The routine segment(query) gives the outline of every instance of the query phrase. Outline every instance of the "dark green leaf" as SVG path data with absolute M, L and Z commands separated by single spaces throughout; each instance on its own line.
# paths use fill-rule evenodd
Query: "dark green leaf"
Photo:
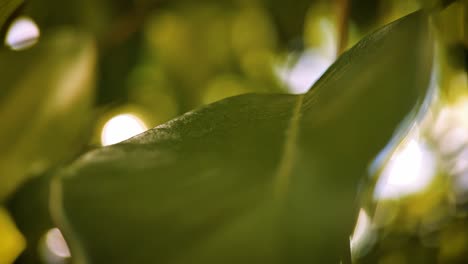
M 53 216 L 68 238 L 75 260 L 82 263 L 338 263 L 340 259 L 349 260 L 349 237 L 355 218 L 357 185 L 366 172 L 367 164 L 387 143 L 403 119 L 415 110 L 425 96 L 430 74 L 432 46 L 427 27 L 427 16 L 419 12 L 392 23 L 364 39 L 337 61 L 308 93 L 301 95 L 247 95 L 229 98 L 187 114 L 125 142 L 88 153 L 62 172 L 52 187 Z
M 95 51 L 93 43 L 86 35 L 71 31 L 60 31 L 53 35 L 47 36 L 36 46 L 24 51 L 16 51 L 4 50 L 0 51 L 0 72 L 2 77 L 0 81 L 0 118 L 2 125 L 0 132 L 0 201 L 25 180 L 30 173 L 39 173 L 58 162 L 68 159 L 77 153 L 85 138 L 83 130 L 87 128 L 89 115 L 93 98 L 93 83 Z

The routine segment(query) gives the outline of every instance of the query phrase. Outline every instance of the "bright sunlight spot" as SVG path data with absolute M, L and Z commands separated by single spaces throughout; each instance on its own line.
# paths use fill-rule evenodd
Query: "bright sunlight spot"
M 279 77 L 288 87 L 292 93 L 298 94 L 306 92 L 321 76 L 326 70 L 333 62 L 333 59 L 322 54 L 317 50 L 310 49 L 312 50 L 307 51 L 302 54 L 294 65 L 290 68 L 282 66 L 276 68 L 276 72 Z M 289 65 L 289 62 L 285 63 Z
M 455 185 L 458 192 L 467 193 L 468 191 L 468 96 L 466 95 L 459 98 L 456 102 L 443 108 L 440 112 L 437 117 L 432 131 L 433 137 L 438 139 L 438 143 L 442 154 L 447 157 L 451 157 L 447 167 L 450 173 L 454 175 Z
M 316 41 L 305 41 L 313 43 L 305 43 L 308 48 L 299 54 L 292 53 L 288 57 L 285 62 L 275 67 L 275 72 L 279 79 L 284 83 L 291 93 L 298 94 L 307 92 L 311 87 L 323 74 L 336 59 L 336 39 L 334 31 L 334 23 L 327 18 L 323 17 L 317 19 L 316 15 L 311 15 L 307 31 L 309 32 L 305 34 Z
M 353 254 L 354 255 L 358 254 L 357 252 L 361 250 L 365 246 L 368 239 L 371 227 L 371 220 L 369 216 L 367 214 L 364 209 L 361 209 L 359 213 L 358 218 L 353 234 L 351 238 L 350 243 L 351 250 Z
M 374 196 L 377 199 L 395 199 L 422 191 L 431 181 L 435 173 L 435 158 L 426 145 L 416 139 L 411 139 L 407 142 L 404 142 L 396 151 L 390 160 L 386 165 L 376 186 Z
M 101 142 L 103 146 L 112 145 L 127 139 L 143 132 L 147 130 L 145 123 L 141 119 L 134 115 L 130 114 L 120 114 L 110 119 L 104 126 L 102 130 L 101 137 Z
M 62 234 L 59 229 L 55 228 L 53 228 L 48 231 L 46 235 L 46 245 L 49 251 L 55 255 L 62 258 L 69 258 L 71 255 L 68 247 L 66 242 L 63 237 Z
M 5 44 L 14 50 L 20 50 L 25 49 L 34 45 L 38 40 L 40 35 L 40 31 L 38 27 L 34 21 L 30 18 L 26 17 L 19 17 L 13 22 L 7 32 L 5 40 Z
M 440 142 L 440 147 L 443 154 L 454 154 L 461 145 L 468 144 L 468 96 L 464 96 L 459 98 L 456 103 L 444 107 L 437 116 L 432 132 L 435 138 L 438 138 Z

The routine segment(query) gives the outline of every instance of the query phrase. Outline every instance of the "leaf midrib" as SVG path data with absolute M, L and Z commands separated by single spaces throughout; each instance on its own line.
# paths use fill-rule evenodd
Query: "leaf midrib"
M 275 194 L 278 196 L 283 196 L 287 191 L 294 163 L 296 148 L 297 150 L 297 139 L 299 131 L 299 125 L 301 117 L 301 111 L 305 95 L 306 94 L 301 94 L 297 96 L 297 100 L 294 106 L 289 125 L 286 131 L 285 139 L 284 144 L 282 155 L 277 168 L 275 176 Z

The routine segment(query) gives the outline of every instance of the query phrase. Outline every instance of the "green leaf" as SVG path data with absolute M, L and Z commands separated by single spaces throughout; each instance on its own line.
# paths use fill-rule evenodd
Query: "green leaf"
M 397 21 L 368 36 L 341 57 L 305 95 L 272 94 L 268 95 L 251 94 L 230 98 L 189 113 L 122 143 L 89 152 L 59 174 L 52 187 L 52 214 L 67 238 L 76 261 L 80 263 L 336 263 L 349 260 L 349 237 L 357 212 L 356 201 L 357 185 L 365 174 L 368 163 L 388 142 L 403 119 L 416 110 L 425 96 L 430 75 L 432 47 L 425 14 L 418 12 Z
M 2 123 L 0 131 L 0 201 L 10 194 L 31 174 L 38 174 L 53 165 L 70 158 L 75 155 L 86 139 L 85 129 L 88 125 L 91 106 L 93 99 L 93 83 L 95 52 L 93 43 L 86 35 L 76 32 L 63 30 L 49 36 L 46 35 L 40 43 L 28 50 L 18 52 L 4 49 L 0 51 L 0 72 L 2 77 L 0 81 L 0 119 Z
M 22 0 L 0 0 L 0 28 L 3 27 L 6 22 L 11 14 L 25 1 Z
M 5 202 L 7 208 L 16 225 L 23 235 L 26 240 L 27 247 L 25 249 L 16 261 L 21 264 L 34 263 L 41 263 L 39 247 L 41 240 L 49 229 L 55 227 L 51 220 L 49 208 L 49 190 L 51 178 L 55 174 L 53 169 L 44 174 L 33 177 L 20 186 Z

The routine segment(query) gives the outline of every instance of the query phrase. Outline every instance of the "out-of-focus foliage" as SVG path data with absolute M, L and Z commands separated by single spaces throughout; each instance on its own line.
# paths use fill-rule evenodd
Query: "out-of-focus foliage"
M 463 20 L 466 15 L 463 13 L 467 11 L 463 7 L 463 2 L 458 2 L 460 3 L 455 3 L 449 6 L 439 14 L 435 17 L 436 21 L 436 25 L 438 26 L 439 32 L 440 37 L 444 44 L 453 45 L 457 43 L 462 43 L 468 46 L 466 33 L 464 33 L 467 21 Z
M 3 28 L 5 23 L 13 12 L 25 1 L 21 0 L 5 0 L 0 2 L 0 28 Z
M 1 264 L 7 264 L 12 263 L 20 252 L 24 249 L 25 245 L 24 239 L 21 234 L 17 229 L 13 221 L 6 210 L 1 207 L 0 208 L 0 261 Z
M 69 159 L 79 151 L 79 147 L 84 145 L 89 124 L 93 94 L 94 58 L 95 54 L 93 43 L 85 34 L 75 33 L 67 31 L 58 31 L 54 34 L 46 35 L 41 43 L 30 49 L 22 51 L 14 51 L 3 49 L 0 53 L 0 71 L 2 75 L 0 95 L 0 118 L 2 125 L 0 132 L 0 201 L 16 189 L 29 175 L 43 171 L 58 162 Z
M 27 245 L 26 249 L 17 261 L 21 263 L 36 263 L 39 261 L 41 253 L 39 249 L 40 242 L 47 230 L 54 227 L 49 212 L 49 183 L 55 170 L 52 170 L 43 175 L 37 175 L 19 187 L 15 193 L 7 200 L 6 205 L 12 217 L 16 220 L 16 224 L 23 234 L 25 236 Z
M 87 153 L 62 172 L 52 185 L 51 205 L 53 217 L 67 237 L 76 261 L 83 263 L 241 263 L 338 263 L 340 259 L 349 262 L 349 235 L 355 220 L 355 205 L 356 187 L 365 173 L 368 162 L 387 142 L 405 117 L 416 110 L 425 96 L 431 70 L 432 40 L 429 33 L 427 15 L 421 11 L 403 18 L 366 37 L 347 53 L 340 57 L 309 92 L 299 95 L 251 95 L 232 97 L 188 114 L 122 143 Z M 368 69 L 365 74 L 360 74 L 363 68 Z
M 145 63 L 152 65 L 164 73 L 168 78 L 166 84 L 172 86 L 179 104 L 179 108 L 183 111 L 193 108 L 203 103 L 212 102 L 225 97 L 248 92 L 272 92 L 281 90 L 275 80 L 272 64 L 277 46 L 277 35 L 273 23 L 263 7 L 254 0 L 250 3 L 235 3 L 233 8 L 226 8 L 226 3 L 222 2 L 218 4 L 210 3 L 182 4 L 154 13 L 146 25 L 144 35 L 147 48 L 145 52 Z

